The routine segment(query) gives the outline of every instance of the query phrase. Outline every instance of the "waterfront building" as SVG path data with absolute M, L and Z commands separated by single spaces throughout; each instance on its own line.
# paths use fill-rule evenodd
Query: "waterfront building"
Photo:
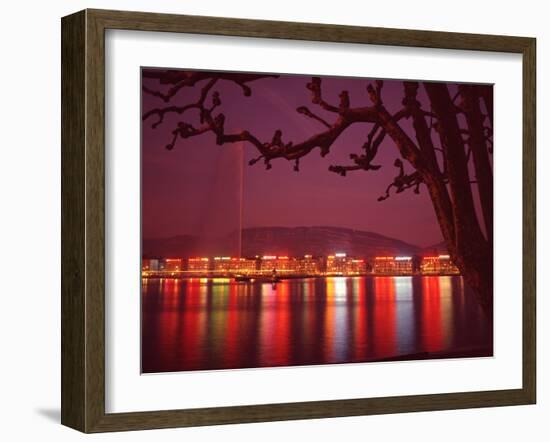
M 163 270 L 167 272 L 179 272 L 183 270 L 182 261 L 182 259 L 178 258 L 168 258 L 163 260 L 164 262 Z
M 257 259 L 239 258 L 231 258 L 231 269 L 233 273 L 241 273 L 245 274 L 254 273 L 257 268 Z
M 417 256 L 378 256 L 368 260 L 356 257 L 350 257 L 343 253 L 336 253 L 326 257 L 307 255 L 296 257 L 267 255 L 250 258 L 220 256 L 211 258 L 207 257 L 197 257 L 184 260 L 180 258 L 150 259 L 142 259 L 142 275 L 154 277 L 166 275 L 173 277 L 185 275 L 217 276 L 228 277 L 243 275 L 270 275 L 274 273 L 290 276 L 312 276 L 316 275 L 339 276 L 347 276 L 373 274 L 378 275 L 460 275 L 459 270 L 448 255 L 437 255 L 421 257 Z
M 145 272 L 155 272 L 159 270 L 159 260 L 157 259 L 142 259 L 142 271 Z
M 366 263 L 364 259 L 347 258 L 345 264 L 345 268 L 344 273 L 347 275 L 357 275 L 366 273 Z
M 392 275 L 409 275 L 413 274 L 413 260 L 411 256 L 376 256 L 374 262 L 373 269 L 373 273 L 377 274 Z
M 189 258 L 187 261 L 187 269 L 189 272 L 202 273 L 207 273 L 210 269 L 210 262 L 209 258 L 205 257 L 197 257 L 195 258 Z
M 213 266 L 212 268 L 215 273 L 229 273 L 231 269 L 231 257 L 226 256 L 220 257 L 221 256 L 217 256 L 213 258 Z
M 213 271 L 216 273 L 242 273 L 246 274 L 255 272 L 257 265 L 256 259 L 252 259 L 231 257 L 214 257 L 213 262 Z
M 304 258 L 296 258 L 297 271 L 299 274 L 310 275 L 317 275 L 321 273 L 321 258 L 315 258 L 311 255 L 304 255 Z
M 348 257 L 345 253 L 336 253 L 327 257 L 326 262 L 326 275 L 352 275 L 365 274 L 367 269 L 366 260 L 352 257 Z
M 287 256 L 278 256 L 266 255 L 261 257 L 260 262 L 260 272 L 265 273 L 272 273 L 274 270 L 278 273 L 294 273 L 298 272 L 299 266 L 299 260 L 295 258 L 290 258 Z
M 344 253 L 336 253 L 336 254 L 328 256 L 326 260 L 326 275 L 343 275 L 345 270 L 346 254 Z
M 440 255 L 436 256 L 431 256 L 423 257 L 421 263 L 421 273 L 426 275 L 435 274 L 460 274 L 459 269 L 455 266 L 450 257 L 450 255 Z

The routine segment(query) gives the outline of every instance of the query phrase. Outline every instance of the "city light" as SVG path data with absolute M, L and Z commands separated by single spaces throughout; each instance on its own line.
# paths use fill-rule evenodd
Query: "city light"
M 391 276 L 436 275 L 459 275 L 460 271 L 448 254 L 420 257 L 416 260 L 411 256 L 348 256 L 343 252 L 338 252 L 332 255 L 324 256 L 314 256 L 310 254 L 299 256 L 258 255 L 250 257 L 220 256 L 210 257 L 142 259 L 142 278 L 160 278 L 170 276 L 176 278 L 204 277 L 209 278 L 247 278 L 254 281 L 277 278 L 321 277 L 332 276 L 356 276 L 379 275 Z
M 424 275 L 456 275 L 461 274 L 459 270 L 451 260 L 449 255 L 444 254 L 437 256 L 432 256 L 424 257 L 421 262 L 420 269 L 420 273 Z

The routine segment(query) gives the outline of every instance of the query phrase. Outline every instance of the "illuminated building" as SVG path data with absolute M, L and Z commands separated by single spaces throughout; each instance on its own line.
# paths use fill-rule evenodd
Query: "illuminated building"
M 374 259 L 373 273 L 377 274 L 394 275 L 409 275 L 413 273 L 413 261 L 412 257 L 408 256 L 379 256 Z
M 364 259 L 357 259 L 349 258 L 346 260 L 344 273 L 347 275 L 360 274 L 365 274 L 366 272 L 366 264 Z
M 321 270 L 321 261 L 319 258 L 315 258 L 311 255 L 304 255 L 304 257 L 296 259 L 297 268 L 297 272 L 301 274 L 313 275 L 320 274 Z
M 366 274 L 366 264 L 365 260 L 351 257 L 348 257 L 346 253 L 336 253 L 327 257 L 326 262 L 326 275 L 349 275 Z
M 326 275 L 342 275 L 345 273 L 346 261 L 346 253 L 337 253 L 333 255 L 329 255 L 326 259 Z
M 147 272 L 155 272 L 159 270 L 159 260 L 157 259 L 142 259 L 142 271 Z
M 264 255 L 260 261 L 260 270 L 262 273 L 273 272 L 274 270 L 278 273 L 294 273 L 298 271 L 299 267 L 299 260 L 295 258 L 290 258 L 287 256 L 280 256 Z
M 216 256 L 218 257 L 214 257 L 213 266 L 213 268 L 214 272 L 219 273 L 226 273 L 230 272 L 231 268 L 231 257 L 227 257 L 227 256 L 222 257 Z
M 235 277 L 241 275 L 254 276 L 278 274 L 297 277 L 321 275 L 334 276 L 348 276 L 372 274 L 377 275 L 459 275 L 459 270 L 452 261 L 449 255 L 436 255 L 423 257 L 415 256 L 379 256 L 368 260 L 361 258 L 348 256 L 341 252 L 326 257 L 307 255 L 296 257 L 270 255 L 258 256 L 251 258 L 220 256 L 211 258 L 205 257 L 197 257 L 184 260 L 180 258 L 152 259 L 142 259 L 142 276 L 147 277 L 181 277 L 185 276 L 220 277 Z
M 459 270 L 454 264 L 451 260 L 450 255 L 441 255 L 437 256 L 433 256 L 423 257 L 421 263 L 421 273 L 426 275 L 433 274 L 460 274 Z
M 178 272 L 183 270 L 182 263 L 182 259 L 176 258 L 171 258 L 169 259 L 165 259 L 164 262 L 164 269 L 162 270 L 169 272 Z
M 158 271 L 163 272 L 177 272 L 183 270 L 183 260 L 179 258 L 166 258 L 158 260 Z
M 257 267 L 257 263 L 256 259 L 240 258 L 232 258 L 232 265 L 231 267 L 234 272 L 246 273 L 250 273 L 255 272 Z
M 209 258 L 205 257 L 198 257 L 196 258 L 189 258 L 187 262 L 187 271 L 192 272 L 205 273 L 209 271 L 210 267 L 210 262 Z
M 331 255 L 327 257 L 326 262 L 326 274 L 343 274 L 343 266 L 340 258 L 338 259 L 333 255 Z
M 254 259 L 241 258 L 229 257 L 214 257 L 213 264 L 213 271 L 217 273 L 251 273 L 256 271 L 256 260 Z

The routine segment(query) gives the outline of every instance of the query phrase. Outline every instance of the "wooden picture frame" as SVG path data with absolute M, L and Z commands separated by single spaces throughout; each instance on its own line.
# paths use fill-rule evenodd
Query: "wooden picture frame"
M 84 432 L 99 432 L 300 419 L 530 404 L 536 401 L 536 314 L 535 299 L 536 271 L 536 191 L 535 186 L 536 42 L 533 38 L 315 24 L 99 10 L 86 10 L 62 18 L 62 404 L 61 419 L 63 424 Z M 412 47 L 505 52 L 522 54 L 523 60 L 523 386 L 518 389 L 306 402 L 123 413 L 105 413 L 105 406 L 105 154 L 105 29 L 176 32 L 216 35 L 384 45 Z

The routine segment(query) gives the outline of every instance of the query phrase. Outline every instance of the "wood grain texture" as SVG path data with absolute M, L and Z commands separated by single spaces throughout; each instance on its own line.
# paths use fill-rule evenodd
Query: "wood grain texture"
M 96 19 L 101 21 L 106 29 L 121 29 L 166 32 L 178 32 L 198 34 L 220 35 L 314 41 L 402 46 L 485 51 L 514 52 L 521 53 L 531 39 L 523 37 L 443 32 L 400 29 L 292 22 L 181 15 L 101 10 L 87 10 Z
M 85 356 L 86 350 L 84 337 L 85 331 L 85 221 L 85 195 L 84 191 L 85 161 L 84 155 L 85 147 L 85 64 L 82 49 L 85 39 L 85 12 L 80 12 L 64 19 L 62 30 L 62 122 L 61 134 L 62 148 L 61 168 L 62 172 L 61 183 L 62 201 L 61 199 L 62 263 L 61 267 L 62 291 L 61 316 L 62 322 L 61 345 L 62 352 L 61 370 L 62 378 L 61 423 L 82 430 L 85 425 Z
M 536 398 L 535 305 L 536 258 L 535 253 L 535 170 L 536 166 L 535 149 L 535 40 L 531 38 L 297 23 L 98 10 L 85 10 L 62 19 L 62 423 L 84 432 L 114 431 L 344 416 L 528 404 L 534 403 Z M 105 62 L 104 35 L 106 29 L 119 29 L 320 41 L 519 53 L 523 56 L 523 385 L 521 389 L 326 401 L 112 414 L 105 414 L 105 228 L 105 86 L 104 82 Z
M 105 415 L 105 239 L 105 73 L 104 28 L 99 20 L 93 19 L 93 14 L 86 10 L 86 41 L 85 50 L 87 67 L 86 72 L 86 180 L 86 285 L 86 368 L 86 432 L 92 431 Z
M 536 403 L 536 43 L 535 39 L 530 39 L 523 51 L 523 173 L 523 325 L 523 388 L 530 399 L 531 403 Z

